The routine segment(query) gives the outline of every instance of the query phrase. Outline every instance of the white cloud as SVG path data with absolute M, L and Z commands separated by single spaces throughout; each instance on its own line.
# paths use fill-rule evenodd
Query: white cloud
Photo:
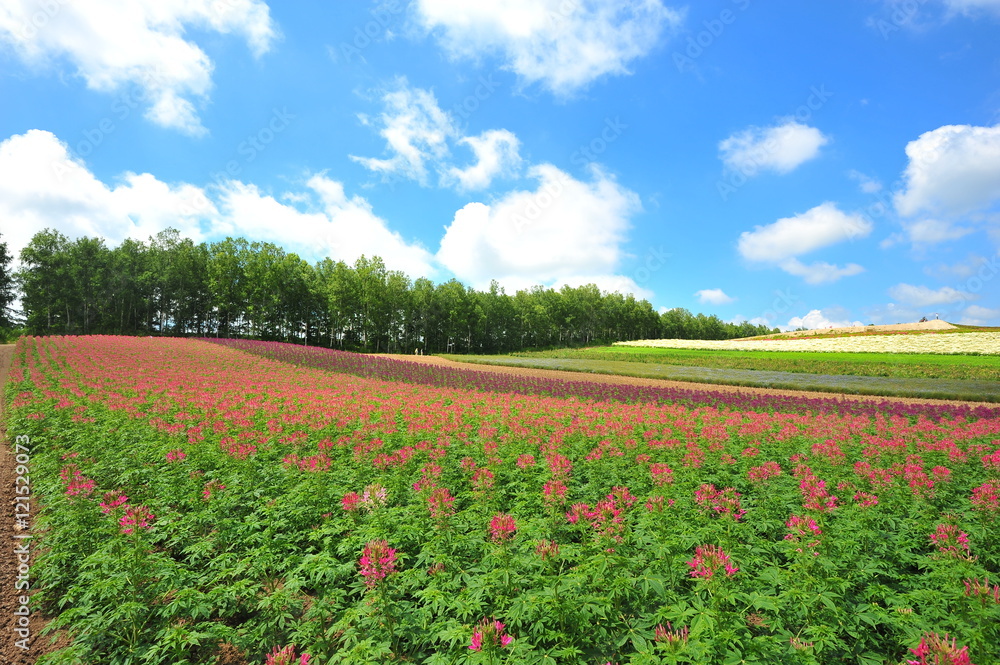
M 327 257 L 352 263 L 362 255 L 381 257 L 389 269 L 402 271 L 413 277 L 428 276 L 435 272 L 432 255 L 418 244 L 406 242 L 398 232 L 391 230 L 383 219 L 374 214 L 369 203 L 360 196 L 347 197 L 342 184 L 323 175 L 314 175 L 305 183 L 320 203 L 314 211 L 303 212 L 259 191 L 256 186 L 239 182 L 229 182 L 222 189 L 219 206 L 224 218 L 213 224 L 213 232 L 218 235 L 224 228 L 227 235 L 242 235 L 256 240 L 273 242 L 309 258 Z
M 558 95 L 567 95 L 585 87 L 602 76 L 628 74 L 628 63 L 649 53 L 664 33 L 680 25 L 684 13 L 666 7 L 658 0 L 514 0 L 469 2 L 465 0 L 415 0 L 416 20 L 423 28 L 435 35 L 449 56 L 455 59 L 478 59 L 487 54 L 499 54 L 504 61 L 504 68 L 514 72 L 527 84 L 538 83 Z
M 721 305 L 729 304 L 735 302 L 736 298 L 730 297 L 721 289 L 705 289 L 697 291 L 694 295 L 698 297 L 700 303 L 704 304 Z
M 938 219 L 922 219 L 914 222 L 904 222 L 903 227 L 910 242 L 916 245 L 923 245 L 936 244 L 947 241 L 958 239 L 973 232 L 972 228 L 960 226 Z
M 0 142 L 0 218 L 4 223 L 4 237 L 15 257 L 37 231 L 47 227 L 55 229 L 72 238 L 80 236 L 99 236 L 116 243 L 127 237 L 144 239 L 171 225 L 196 241 L 203 237 L 198 220 L 199 214 L 193 202 L 206 213 L 212 214 L 211 203 L 205 207 L 203 190 L 189 185 L 168 185 L 147 174 L 124 173 L 118 184 L 110 186 L 97 179 L 83 163 L 71 157 L 66 146 L 48 131 L 31 130 Z
M 369 169 L 384 174 L 397 173 L 427 185 L 427 162 L 445 158 L 448 154 L 448 140 L 458 134 L 450 115 L 441 110 L 433 93 L 422 89 L 409 87 L 404 79 L 400 79 L 398 89 L 386 93 L 382 100 L 386 108 L 379 118 L 381 126 L 380 133 L 393 155 L 386 159 L 350 157 Z M 362 118 L 367 124 L 371 122 L 366 118 Z
M 149 103 L 145 116 L 156 124 L 194 135 L 204 134 L 195 103 L 206 100 L 211 87 L 212 60 L 190 40 L 188 33 L 198 30 L 240 34 L 257 57 L 268 51 L 278 34 L 263 0 L 131 0 L 127 3 L 110 0 L 13 0 L 0 4 L 0 42 L 7 42 L 25 62 L 34 67 L 57 67 L 64 61 L 69 63 L 90 89 L 102 92 L 117 92 L 129 84 L 140 87 Z
M 790 119 L 779 125 L 771 127 L 752 127 L 730 136 L 719 143 L 720 157 L 728 168 L 750 177 L 765 169 L 784 174 L 793 170 L 803 163 L 817 157 L 820 148 L 828 142 L 829 138 L 816 129 Z
M 461 190 L 476 190 L 488 187 L 494 178 L 501 175 L 514 173 L 520 164 L 519 147 L 520 143 L 514 134 L 506 130 L 489 130 L 476 137 L 464 137 L 458 142 L 469 146 L 477 159 L 476 163 L 465 168 L 450 167 L 443 178 L 447 181 L 453 179 Z
M 948 125 L 925 133 L 905 147 L 909 162 L 904 174 L 905 188 L 895 196 L 895 205 L 902 216 L 912 217 L 922 213 L 936 216 L 948 222 L 967 214 L 986 210 L 1000 201 L 1000 124 L 993 127 L 977 127 L 965 125 Z
M 847 214 L 841 211 L 832 202 L 826 202 L 803 213 L 787 218 L 780 219 L 770 225 L 756 226 L 754 230 L 743 232 L 740 236 L 737 247 L 740 254 L 749 261 L 772 264 L 793 275 L 801 277 L 809 284 L 833 283 L 843 277 L 858 274 L 864 270 L 861 266 L 853 263 L 843 267 L 823 262 L 817 262 L 807 265 L 798 260 L 798 256 L 844 241 L 867 236 L 873 230 L 873 223 L 858 214 Z
M 641 209 L 639 197 L 596 168 L 592 170 L 592 182 L 579 182 L 549 163 L 532 167 L 528 175 L 539 182 L 535 191 L 515 190 L 490 203 L 472 202 L 457 211 L 442 240 L 436 258 L 460 279 L 477 287 L 485 287 L 493 277 L 512 290 L 538 284 L 552 285 L 576 276 L 591 281 L 625 279 L 614 275 L 624 254 L 621 247 L 632 216 Z
M 867 175 L 859 171 L 853 169 L 848 172 L 848 176 L 859 183 L 859 188 L 863 193 L 874 194 L 882 190 L 883 186 L 881 182 L 877 179 Z
M 15 257 L 37 231 L 50 227 L 72 238 L 98 236 L 114 246 L 126 238 L 143 240 L 170 226 L 196 242 L 232 235 L 273 242 L 310 260 L 326 256 L 351 262 L 362 254 L 382 256 L 389 268 L 402 270 L 414 277 L 434 273 L 433 256 L 417 244 L 408 243 L 372 212 L 369 203 L 360 197 L 346 198 L 342 185 L 321 175 L 311 177 L 305 191 L 289 192 L 285 199 L 304 203 L 319 200 L 313 211 L 305 212 L 259 191 L 256 186 L 232 180 L 206 190 L 189 184 L 166 184 L 150 174 L 125 173 L 118 184 L 111 186 L 97 179 L 82 162 L 71 157 L 66 146 L 48 131 L 34 130 L 14 136 L 0 143 L 0 219 L 4 219 L 4 237 Z
M 859 321 L 853 321 L 846 319 L 828 318 L 831 316 L 835 316 L 841 312 L 830 312 L 826 310 L 815 309 L 810 311 L 803 317 L 792 317 L 785 328 L 792 330 L 799 328 L 805 328 L 810 330 L 859 326 L 864 325 Z
M 790 258 L 779 263 L 779 267 L 790 274 L 801 277 L 809 284 L 818 284 L 831 283 L 837 281 L 843 277 L 855 275 L 864 272 L 864 268 L 857 264 L 851 263 L 842 268 L 833 264 L 822 262 L 815 262 L 806 266 L 795 258 Z
M 424 186 L 428 184 L 430 169 L 438 174 L 442 185 L 452 186 L 461 191 L 483 189 L 489 186 L 496 177 L 515 175 L 520 165 L 519 141 L 513 133 L 502 129 L 488 130 L 477 136 L 463 136 L 452 116 L 441 109 L 432 91 L 410 87 L 405 77 L 396 81 L 396 89 L 384 94 L 381 100 L 386 108 L 375 123 L 365 115 L 360 118 L 367 125 L 379 124 L 379 135 L 385 139 L 390 156 L 385 159 L 351 156 L 351 159 L 384 176 L 396 175 L 415 180 Z M 453 165 L 450 144 L 469 146 L 477 162 L 462 168 Z
M 978 299 L 977 295 L 955 289 L 951 287 L 942 287 L 936 290 L 931 289 L 925 286 L 916 286 L 904 283 L 889 288 L 889 295 L 896 300 L 907 305 L 918 307 L 922 307 L 955 303 Z
M 965 325 L 983 326 L 996 325 L 1000 320 L 1000 308 L 996 309 L 991 309 L 975 305 L 971 305 L 964 311 L 964 315 L 959 322 Z

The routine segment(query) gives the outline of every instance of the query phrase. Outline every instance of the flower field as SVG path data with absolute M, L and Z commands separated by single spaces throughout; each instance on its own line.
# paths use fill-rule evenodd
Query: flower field
M 766 351 L 802 351 L 825 352 L 956 354 L 982 354 L 995 355 L 1000 354 L 1000 332 L 977 332 L 973 333 L 898 335 L 893 334 L 815 339 L 729 340 L 693 340 L 669 339 L 616 342 L 614 346 L 654 347 L 688 349 L 704 349 Z
M 1000 663 L 1000 419 L 994 410 L 852 406 L 832 400 L 731 402 L 711 393 L 604 393 L 585 384 L 530 382 L 486 385 L 477 373 L 425 373 L 363 357 L 279 344 L 115 337 L 22 338 L 7 389 L 9 433 L 31 437 L 31 493 L 45 505 L 37 524 L 42 553 L 31 567 L 36 605 L 72 636 L 72 645 L 44 658 L 46 663 L 592 663 L 786 663 Z

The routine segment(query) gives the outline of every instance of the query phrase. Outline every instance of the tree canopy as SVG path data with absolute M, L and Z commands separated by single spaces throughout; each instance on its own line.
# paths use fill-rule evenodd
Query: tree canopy
M 509 295 L 494 281 L 488 290 L 478 291 L 454 279 L 438 284 L 388 269 L 379 257 L 360 257 L 351 265 L 327 258 L 312 264 L 274 244 L 237 238 L 197 244 L 169 228 L 144 243 L 129 239 L 112 248 L 98 238 L 70 238 L 49 229 L 37 233 L 19 255 L 22 266 L 17 275 L 28 332 L 35 334 L 133 334 L 247 337 L 376 352 L 411 352 L 502 353 L 528 348 L 583 345 L 626 340 L 667 337 L 721 339 L 769 333 L 768 327 L 724 322 L 718 318 L 676 309 L 658 315 L 648 301 L 615 292 L 602 292 L 593 284 L 556 290 L 538 286 Z

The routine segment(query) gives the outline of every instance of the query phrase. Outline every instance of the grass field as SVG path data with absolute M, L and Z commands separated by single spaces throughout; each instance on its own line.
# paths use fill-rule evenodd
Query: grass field
M 497 365 L 598 374 L 608 374 L 643 378 L 711 384 L 824 392 L 831 393 L 990 402 L 1000 402 L 1000 382 L 988 380 L 896 377 L 838 374 L 818 374 L 760 369 L 741 369 L 667 364 L 655 362 L 611 360 L 595 357 L 584 358 L 556 357 L 537 354 L 531 357 L 513 356 L 445 356 L 451 360 L 473 364 Z M 760 366 L 768 367 L 763 358 Z
M 512 354 L 524 358 L 549 358 L 616 361 L 712 368 L 773 371 L 816 374 L 884 377 L 1000 381 L 1000 357 L 926 354 L 899 354 L 861 353 L 703 350 L 642 347 L 608 347 L 574 349 Z

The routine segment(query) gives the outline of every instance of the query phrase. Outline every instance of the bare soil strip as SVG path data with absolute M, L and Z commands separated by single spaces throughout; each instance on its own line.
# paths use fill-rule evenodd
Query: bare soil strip
M 0 512 L 0 532 L 3 544 L 0 554 L 0 638 L 0 662 L 4 665 L 33 665 L 40 656 L 68 644 L 64 639 L 55 645 L 50 644 L 51 636 L 38 636 L 48 621 L 28 602 L 30 635 L 25 649 L 18 645 L 18 641 L 24 639 L 17 631 L 21 617 L 15 613 L 21 608 L 20 597 L 26 592 L 15 587 L 18 576 L 18 549 L 28 543 L 29 567 L 37 555 L 39 545 L 37 537 L 27 540 L 16 536 L 33 535 L 31 528 L 24 530 L 16 525 L 15 518 L 17 465 L 12 446 L 15 433 L 11 431 L 9 439 L 3 428 L 4 420 L 4 390 L 14 354 L 14 345 L 0 345 L 0 491 L 3 495 L 3 508 Z M 37 508 L 36 498 L 31 496 L 29 524 L 33 524 Z M 29 584 L 33 582 L 29 569 Z
M 399 360 L 444 366 L 453 368 L 543 378 L 613 384 L 620 384 L 718 392 L 730 392 L 748 395 L 777 395 L 794 397 L 826 399 L 833 398 L 878 403 L 893 402 L 913 404 L 957 404 L 973 406 L 996 406 L 983 402 L 863 395 L 857 395 L 823 392 L 760 388 L 643 378 L 615 375 L 491 365 L 457 362 L 436 356 L 421 356 L 401 354 L 377 354 L 381 357 L 387 357 Z

